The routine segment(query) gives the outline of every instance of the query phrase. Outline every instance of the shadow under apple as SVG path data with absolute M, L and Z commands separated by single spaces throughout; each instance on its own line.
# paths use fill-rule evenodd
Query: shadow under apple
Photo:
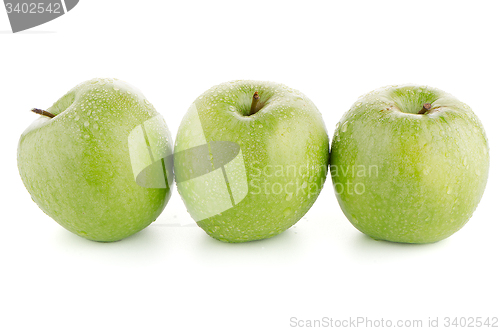
M 259 240 L 240 243 L 232 243 L 222 242 L 207 235 L 201 232 L 194 249 L 197 258 L 206 263 L 216 263 L 229 264 L 234 263 L 238 264 L 250 262 L 260 262 L 274 265 L 296 263 L 298 256 L 302 255 L 305 251 L 301 237 L 292 227 L 280 234 L 270 238 Z
M 127 265 L 130 261 L 140 263 L 147 261 L 156 261 L 166 257 L 164 256 L 173 250 L 166 246 L 170 246 L 173 242 L 163 231 L 155 231 L 154 228 L 148 227 L 124 239 L 114 242 L 99 242 L 86 239 L 70 232 L 62 228 L 55 233 L 51 241 L 59 249 L 70 253 L 71 254 L 84 255 L 91 259 L 98 254 L 100 256 L 95 260 L 110 260 L 107 262 L 114 263 L 120 261 Z

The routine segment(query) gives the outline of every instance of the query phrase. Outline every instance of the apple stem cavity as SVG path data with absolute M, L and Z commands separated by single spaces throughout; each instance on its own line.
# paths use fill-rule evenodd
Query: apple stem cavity
M 423 107 L 422 108 L 418 113 L 419 114 L 426 114 L 432 107 L 431 103 L 424 103 Z
M 252 115 L 258 112 L 257 106 L 256 108 L 258 102 L 260 98 L 257 91 L 253 94 L 252 101 L 252 102 L 250 110 L 249 115 Z
M 36 108 L 32 108 L 34 109 L 31 109 L 31 111 L 37 114 L 49 117 L 50 118 L 54 118 L 55 116 L 55 115 L 47 111 Z

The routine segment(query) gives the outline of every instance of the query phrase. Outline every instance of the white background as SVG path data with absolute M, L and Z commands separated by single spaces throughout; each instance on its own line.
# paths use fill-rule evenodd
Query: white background
M 2 164 L 0 264 L 0 330 L 169 330 L 291 330 L 290 318 L 306 319 L 366 317 L 375 320 L 423 319 L 425 326 L 430 316 L 443 323 L 445 317 L 500 317 L 498 184 L 499 151 L 500 41 L 500 2 L 494 1 L 159 1 L 82 0 L 71 12 L 55 20 L 22 33 L 12 34 L 4 8 L 0 8 L 0 106 L 5 122 L 1 131 Z M 273 80 L 303 91 L 322 112 L 331 137 L 336 123 L 361 94 L 385 85 L 404 83 L 426 84 L 445 90 L 471 106 L 483 123 L 489 139 L 491 159 L 489 181 L 481 203 L 469 223 L 455 235 L 437 244 L 409 245 L 373 241 L 356 230 L 343 215 L 335 199 L 330 176 L 318 200 L 306 216 L 285 233 L 267 240 L 242 244 L 225 244 L 210 238 L 192 222 L 176 191 L 160 218 L 147 229 L 120 242 L 106 244 L 87 241 L 65 230 L 43 213 L 30 198 L 17 172 L 16 152 L 19 135 L 37 116 L 29 111 L 32 107 L 47 108 L 76 84 L 94 77 L 117 77 L 137 86 L 164 116 L 173 136 L 191 102 L 209 87 L 233 79 Z

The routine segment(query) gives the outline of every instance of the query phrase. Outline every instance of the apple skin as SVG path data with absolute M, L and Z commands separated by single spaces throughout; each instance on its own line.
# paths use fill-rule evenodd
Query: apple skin
M 375 239 L 406 243 L 431 243 L 447 238 L 465 225 L 478 205 L 486 185 L 489 166 L 489 149 L 484 129 L 479 120 L 469 107 L 446 92 L 426 86 L 401 85 L 382 88 L 362 96 L 343 117 L 337 125 L 332 144 L 330 169 L 338 201 L 345 215 L 357 229 Z M 418 114 L 425 103 L 430 103 L 432 107 L 426 114 Z
M 194 101 L 183 119 L 178 131 L 175 144 L 174 172 L 178 190 L 190 214 L 200 227 L 215 239 L 226 242 L 245 242 L 272 237 L 284 231 L 296 223 L 311 207 L 319 194 L 326 178 L 329 156 L 329 142 L 324 122 L 320 113 L 312 102 L 300 92 L 277 83 L 241 80 L 224 83 L 211 88 Z M 226 205 L 227 199 L 227 188 L 219 169 L 199 178 L 181 182 L 181 177 L 188 176 L 199 163 L 191 156 L 182 152 L 207 143 L 211 144 L 212 152 L 206 157 L 213 158 L 213 142 L 230 142 L 239 145 L 241 154 L 226 166 L 226 175 L 229 179 L 233 201 Z M 249 115 L 255 91 L 260 95 L 255 114 Z
M 114 79 L 93 79 L 77 86 L 46 110 L 57 116 L 53 118 L 41 116 L 22 134 L 18 147 L 18 166 L 21 177 L 32 198 L 43 211 L 66 229 L 80 236 L 94 241 L 109 242 L 120 240 L 142 230 L 158 217 L 166 205 L 171 194 L 170 185 L 160 188 L 146 188 L 137 184 L 133 173 L 130 149 L 140 151 L 141 143 L 130 139 L 131 130 L 145 123 L 152 124 L 156 133 L 149 135 L 149 144 L 164 154 L 172 151 L 172 140 L 164 121 L 139 90 L 124 82 Z M 169 178 L 171 185 L 174 178 Z

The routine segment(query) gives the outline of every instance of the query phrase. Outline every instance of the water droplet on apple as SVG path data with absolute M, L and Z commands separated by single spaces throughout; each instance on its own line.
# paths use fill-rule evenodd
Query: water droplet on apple
M 286 208 L 284 211 L 284 216 L 286 217 L 290 215 L 291 211 L 291 209 L 290 208 Z
M 348 121 L 347 121 L 342 125 L 341 130 L 342 132 L 346 132 L 347 130 L 348 125 Z
M 79 120 L 79 116 L 77 114 L 75 117 L 76 122 L 77 121 Z
M 93 127 L 96 131 L 99 127 L 98 124 L 94 124 Z
M 448 191 L 445 193 L 450 194 L 452 193 L 452 188 L 448 187 L 447 190 Z
M 290 201 L 292 199 L 293 193 L 288 193 L 286 196 L 286 201 Z
M 85 127 L 88 127 L 89 126 L 89 122 L 87 121 L 85 121 L 84 124 Z

